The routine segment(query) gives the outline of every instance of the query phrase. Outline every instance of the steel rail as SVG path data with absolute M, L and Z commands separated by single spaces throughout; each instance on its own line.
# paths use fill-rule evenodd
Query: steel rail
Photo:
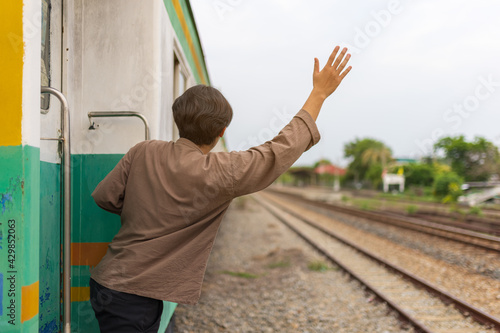
M 378 197 L 374 194 L 364 193 L 358 190 L 345 189 L 347 192 L 351 193 L 353 197 L 370 198 L 384 200 L 391 202 L 396 202 L 402 203 L 415 204 L 428 208 L 433 208 L 436 210 L 428 210 L 433 213 L 446 206 L 447 205 L 437 202 L 430 202 L 405 199 L 398 198 L 397 201 L 390 200 L 392 198 L 382 197 Z M 491 207 L 481 207 L 484 214 L 485 212 L 486 217 L 498 217 L 500 213 L 500 209 L 496 209 Z
M 430 213 L 423 211 L 419 212 L 412 214 L 412 217 L 415 218 L 444 225 L 449 225 L 457 227 L 461 229 L 468 230 L 491 235 L 496 236 L 500 236 L 500 221 L 483 221 L 469 218 L 465 221 L 458 221 L 454 220 L 450 215 Z M 401 216 L 401 214 L 396 212 L 386 212 L 393 214 Z
M 262 201 L 254 196 L 251 197 L 265 208 L 273 215 L 319 252 L 346 272 L 353 278 L 365 286 L 380 299 L 385 302 L 409 323 L 410 323 L 421 332 L 428 333 L 432 333 L 432 331 L 406 311 L 390 300 L 381 293 L 376 290 L 372 285 L 363 278 L 348 267 L 338 261 L 320 246 L 312 239 L 304 234 L 292 225 L 284 218 L 278 214 L 269 207 L 271 203 Z
M 409 217 L 403 219 L 402 217 L 380 212 L 366 211 L 338 205 L 331 203 L 320 202 L 299 196 L 295 194 L 275 189 L 268 189 L 266 191 L 293 198 L 302 202 L 332 211 L 343 213 L 373 220 L 387 224 L 403 227 L 446 239 L 457 241 L 486 249 L 492 251 L 500 252 L 500 237 L 480 233 L 455 227 L 442 225 L 440 224 Z M 466 242 L 462 237 L 474 238 L 475 242 Z M 441 232 L 448 233 L 448 235 L 439 234 L 435 232 Z
M 149 124 L 146 117 L 142 114 L 138 112 L 130 111 L 92 111 L 88 112 L 88 116 L 90 124 L 89 129 L 96 129 L 95 124 L 91 120 L 91 118 L 100 117 L 135 117 L 139 118 L 143 121 L 145 128 L 145 140 L 150 140 L 150 135 Z
M 60 140 L 63 146 L 61 166 L 63 175 L 62 179 L 63 195 L 63 331 L 66 333 L 71 333 L 71 167 L 70 144 L 70 120 L 69 105 L 65 96 L 58 90 L 51 87 L 41 86 L 41 93 L 54 95 L 61 103 L 61 138 L 41 138 L 44 140 Z M 42 114 L 49 113 L 44 111 Z
M 422 287 L 438 297 L 446 303 L 450 303 L 454 304 L 456 308 L 464 314 L 470 315 L 477 321 L 487 326 L 492 326 L 500 333 L 500 320 L 464 301 L 459 299 L 427 281 L 417 276 L 394 264 L 392 264 L 380 257 L 363 249 L 357 245 L 341 236 L 317 224 L 310 219 L 301 215 L 278 203 L 272 202 L 282 210 L 295 217 L 312 227 L 317 229 L 344 244 L 352 248 L 380 264 L 390 270 L 402 275 L 406 279 L 413 283 Z M 416 325 L 417 327 L 425 332 L 431 332 L 421 323 L 395 304 L 387 299 L 375 290 L 361 278 L 353 273 L 351 270 L 341 265 L 340 266 L 356 279 L 360 281 L 402 315 Z M 268 208 L 269 202 L 263 202 L 255 199 L 273 214 L 324 255 L 339 265 L 337 261 L 313 241 L 306 236 Z

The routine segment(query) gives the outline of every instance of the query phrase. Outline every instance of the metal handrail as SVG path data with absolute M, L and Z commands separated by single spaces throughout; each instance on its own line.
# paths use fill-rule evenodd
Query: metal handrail
M 129 111 L 92 111 L 88 112 L 88 116 L 90 124 L 89 129 L 96 129 L 95 124 L 91 120 L 91 118 L 98 117 L 137 117 L 141 119 L 144 123 L 145 127 L 145 140 L 150 140 L 149 126 L 148 122 L 145 116 L 139 112 Z
M 58 90 L 51 87 L 41 86 L 41 93 L 51 94 L 58 98 L 61 104 L 61 136 L 60 140 L 63 146 L 62 162 L 63 184 L 63 205 L 64 209 L 63 224 L 64 233 L 63 240 L 63 331 L 66 333 L 71 333 L 71 168 L 70 145 L 70 122 L 69 105 L 65 96 Z M 49 112 L 41 112 L 43 115 Z

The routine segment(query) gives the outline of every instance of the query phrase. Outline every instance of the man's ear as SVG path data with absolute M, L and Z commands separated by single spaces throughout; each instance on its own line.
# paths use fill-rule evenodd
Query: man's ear
M 220 134 L 219 133 L 219 137 L 223 137 L 224 134 L 227 127 L 224 127 L 224 128 Z

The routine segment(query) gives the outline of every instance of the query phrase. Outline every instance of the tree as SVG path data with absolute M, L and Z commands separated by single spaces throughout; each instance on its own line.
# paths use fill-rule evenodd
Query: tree
M 324 158 L 316 162 L 313 166 L 313 168 L 315 168 L 321 165 L 330 165 L 334 164 L 329 160 Z
M 346 178 L 358 181 L 368 179 L 367 173 L 371 166 L 375 164 L 380 164 L 383 169 L 392 159 L 392 153 L 389 147 L 380 141 L 370 138 L 360 139 L 356 138 L 354 141 L 346 143 L 344 146 L 344 156 L 347 158 L 351 158 L 351 162 L 349 164 L 347 170 Z M 372 167 L 372 173 L 376 168 Z M 373 178 L 373 174 L 370 174 L 371 178 Z
M 443 202 L 452 202 L 456 201 L 458 197 L 462 194 L 461 188 L 462 180 L 455 172 L 448 172 L 438 175 L 436 178 L 433 185 L 433 192 L 436 197 L 442 198 Z
M 361 154 L 362 162 L 368 165 L 376 164 L 380 163 L 384 170 L 387 166 L 387 162 L 392 159 L 392 153 L 390 149 L 381 142 L 376 142 L 373 146 L 367 149 Z
M 366 173 L 365 178 L 370 181 L 373 188 L 376 189 L 382 186 L 382 178 L 381 176 L 383 171 L 382 163 L 374 163 L 372 164 L 371 164 Z
M 434 180 L 436 171 L 432 165 L 421 163 L 410 163 L 403 166 L 405 178 L 405 184 L 409 186 L 411 185 L 424 186 L 431 186 Z
M 474 141 L 470 142 L 466 141 L 463 135 L 454 137 L 445 137 L 439 140 L 434 146 L 435 152 L 442 152 L 450 164 L 452 169 L 458 176 L 463 177 L 465 181 L 487 181 L 491 176 L 500 173 L 500 154 L 497 147 L 492 143 L 481 137 L 475 137 Z

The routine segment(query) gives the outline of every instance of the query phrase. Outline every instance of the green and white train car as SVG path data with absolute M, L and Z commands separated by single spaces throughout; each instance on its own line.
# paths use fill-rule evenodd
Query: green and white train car
M 0 332 L 100 332 L 90 305 L 88 284 L 90 269 L 98 263 L 120 226 L 119 217 L 99 209 L 90 196 L 96 185 L 134 144 L 146 139 L 174 140 L 178 136 L 170 108 L 174 99 L 190 86 L 200 83 L 210 84 L 204 57 L 189 1 L 179 0 L 8 0 L 3 2 L 0 23 L 1 110 L 0 137 Z M 165 330 L 176 305 L 165 301 L 161 332 Z

